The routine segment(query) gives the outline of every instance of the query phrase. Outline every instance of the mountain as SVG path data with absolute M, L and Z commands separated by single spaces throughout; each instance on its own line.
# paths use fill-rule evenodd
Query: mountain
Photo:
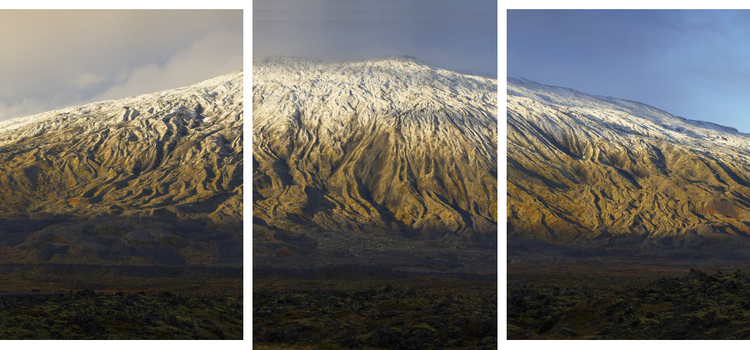
M 99 102 L 0 122 L 0 263 L 41 263 L 127 265 L 185 265 L 242 264 L 242 177 L 243 73 L 239 71 L 187 87 L 117 100 Z
M 514 251 L 528 250 L 528 243 L 544 246 L 549 244 L 650 257 L 742 259 L 750 255 L 750 135 L 713 123 L 688 120 L 644 104 L 615 98 L 589 95 L 570 89 L 549 86 L 510 77 L 507 81 L 507 171 L 507 211 L 509 246 Z M 528 240 L 526 246 L 517 240 Z
M 431 67 L 411 57 L 396 57 L 354 62 L 331 62 L 275 57 L 255 60 L 253 71 L 253 227 L 256 264 L 263 264 L 262 258 L 326 255 L 318 260 L 330 263 L 339 256 L 345 261 L 367 261 L 363 256 L 377 256 L 387 250 L 428 250 L 451 245 L 495 247 L 497 227 L 497 80 L 469 75 Z M 389 256 L 403 256 L 403 251 Z

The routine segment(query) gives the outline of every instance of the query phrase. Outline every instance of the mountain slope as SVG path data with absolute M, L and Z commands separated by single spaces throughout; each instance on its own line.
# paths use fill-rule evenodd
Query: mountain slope
M 507 94 L 508 140 L 508 233 L 511 238 L 537 239 L 571 245 L 630 249 L 638 254 L 676 256 L 707 256 L 744 257 L 750 230 L 750 137 L 733 129 L 710 123 L 687 120 L 640 103 L 607 97 L 590 96 L 570 89 L 551 87 L 524 80 L 509 78 Z M 726 249 L 726 242 L 737 244 L 736 249 Z
M 154 210 L 174 205 L 177 213 L 192 210 L 187 207 L 213 206 L 210 212 L 218 211 L 215 216 L 232 216 L 239 219 L 236 203 L 218 209 L 230 196 L 241 195 L 242 72 L 210 80 L 190 87 L 114 101 L 108 101 L 60 110 L 0 123 L 0 187 L 5 189 L 0 207 L 3 212 L 69 213 L 87 215 L 117 211 L 126 215 L 150 213 Z
M 242 210 L 242 126 L 243 122 L 242 81 L 243 75 L 240 71 L 191 86 L 162 92 L 68 108 L 0 123 L 0 228 L 0 249 L 8 261 L 37 262 L 131 264 L 158 264 L 213 263 L 230 260 L 241 263 L 241 248 L 220 259 L 221 251 L 209 233 L 225 230 L 220 241 L 241 234 Z
M 316 63 L 309 61 L 257 61 L 254 70 L 254 108 L 255 216 L 269 224 L 290 229 L 298 223 L 327 230 L 360 232 L 379 231 L 413 233 L 428 235 L 452 232 L 465 234 L 490 233 L 495 230 L 496 173 L 496 104 L 494 80 L 468 76 L 431 68 L 407 59 L 386 60 L 339 64 Z
M 304 234 L 309 243 L 323 249 L 325 237 L 335 233 L 340 246 L 348 244 L 345 238 L 392 239 L 480 238 L 494 241 L 496 234 L 496 214 L 497 121 L 496 80 L 432 68 L 406 56 L 368 61 L 335 63 L 286 58 L 261 59 L 254 62 L 253 116 L 254 226 L 256 237 L 256 256 L 294 254 L 277 246 L 288 243 L 299 249 L 305 245 L 288 237 Z

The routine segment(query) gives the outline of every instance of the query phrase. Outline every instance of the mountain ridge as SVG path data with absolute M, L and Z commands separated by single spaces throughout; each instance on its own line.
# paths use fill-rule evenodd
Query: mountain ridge
M 114 100 L 97 102 L 0 122 L 0 221 L 0 261 L 7 263 L 56 263 L 176 265 L 187 264 L 242 264 L 241 248 L 230 244 L 242 238 L 242 175 L 243 73 L 239 71 L 186 87 Z
M 123 189 L 106 190 L 112 182 L 144 180 L 146 173 L 153 171 L 166 175 L 170 167 L 165 169 L 160 166 L 170 164 L 173 170 L 192 160 L 213 158 L 216 163 L 223 157 L 222 149 L 225 145 L 235 150 L 241 149 L 241 135 L 235 132 L 225 138 L 218 129 L 241 127 L 241 103 L 229 114 L 220 109 L 223 104 L 234 103 L 231 99 L 241 96 L 241 92 L 224 93 L 226 100 L 209 101 L 209 95 L 228 91 L 232 84 L 242 86 L 242 72 L 236 72 L 186 87 L 130 97 L 125 99 L 104 101 L 52 111 L 0 123 L 0 166 L 8 169 L 0 178 L 0 184 L 11 191 L 5 198 L 17 197 L 23 193 L 38 199 L 49 198 L 54 201 L 103 197 Z M 77 196 L 56 196 L 50 191 L 37 186 L 38 175 L 45 176 L 37 168 L 70 170 L 63 175 L 46 179 L 43 184 L 54 186 L 62 193 L 69 192 Z M 35 154 L 34 159 L 18 165 L 21 170 L 11 170 L 9 165 L 13 163 L 20 148 Z M 174 148 L 199 141 L 206 148 L 189 150 L 181 154 L 185 159 L 175 158 Z M 27 203 L 45 208 L 17 208 L 35 211 L 56 212 L 51 204 Z M 114 201 L 114 205 L 133 208 L 133 203 Z M 85 187 L 76 191 L 74 184 Z M 0 206 L 6 212 L 12 210 Z
M 659 108 L 642 102 L 604 95 L 593 95 L 585 93 L 575 89 L 559 86 L 543 84 L 527 78 L 520 77 L 509 77 L 506 79 L 516 85 L 530 84 L 548 88 L 563 90 L 567 90 L 579 95 L 589 96 L 603 100 L 619 101 L 646 106 L 647 107 L 658 111 L 662 113 L 671 115 L 671 114 Z M 711 126 L 708 128 L 713 128 L 718 131 L 728 132 L 750 137 L 750 133 L 741 132 L 733 127 L 718 124 L 712 122 L 686 118 L 681 116 L 672 116 L 698 127 L 702 127 Z
M 331 147 L 343 152 L 349 140 L 346 135 L 355 135 L 357 145 L 363 137 L 371 142 L 380 136 L 385 141 L 398 142 L 389 138 L 392 132 L 398 133 L 423 126 L 428 129 L 419 135 L 409 134 L 402 139 L 409 148 L 427 146 L 428 141 L 414 140 L 410 138 L 430 137 L 436 133 L 458 131 L 461 135 L 473 133 L 483 141 L 479 146 L 460 145 L 469 152 L 479 152 L 480 161 L 493 161 L 492 148 L 483 149 L 481 144 L 489 144 L 494 147 L 491 133 L 479 134 L 470 128 L 484 127 L 496 121 L 495 115 L 469 105 L 465 116 L 448 115 L 449 112 L 433 113 L 432 108 L 436 108 L 433 96 L 421 98 L 423 115 L 411 112 L 410 107 L 400 107 L 409 98 L 419 99 L 418 92 L 424 85 L 412 86 L 408 85 L 419 81 L 422 85 L 433 81 L 419 80 L 423 76 L 409 76 L 399 79 L 386 70 L 392 68 L 390 60 L 386 62 L 385 71 L 378 75 L 364 75 L 375 82 L 364 82 L 365 78 L 355 74 L 382 67 L 369 61 L 365 63 L 343 64 L 324 66 L 332 71 L 326 73 L 328 80 L 334 74 L 340 74 L 338 78 L 344 80 L 344 84 L 353 84 L 345 81 L 347 74 L 352 74 L 351 80 L 359 86 L 370 83 L 382 89 L 380 82 L 385 79 L 385 88 L 390 90 L 389 94 L 382 93 L 374 98 L 370 90 L 346 90 L 350 85 L 334 91 L 325 91 L 317 97 L 306 91 L 307 96 L 300 96 L 299 88 L 288 89 L 285 96 L 272 96 L 279 89 L 284 90 L 282 79 L 295 79 L 284 75 L 288 72 L 300 72 L 297 68 L 288 68 L 266 73 L 263 65 L 255 65 L 254 112 L 255 162 L 261 162 L 262 158 L 284 157 L 292 155 L 300 146 L 294 144 L 297 133 L 313 130 L 321 134 L 303 136 L 314 142 L 320 142 L 323 148 Z M 295 179 L 296 182 L 310 182 L 319 185 L 330 176 L 345 176 L 340 165 L 328 166 L 312 158 L 313 168 L 319 168 L 316 172 L 299 171 L 311 179 Z M 425 171 L 428 166 L 423 155 L 417 159 L 422 169 L 417 170 L 406 164 L 403 176 L 414 176 L 412 172 Z M 381 205 L 387 200 L 383 190 L 372 186 L 368 190 Z M 437 73 L 421 65 L 414 68 L 419 74 L 432 76 Z M 367 143 L 365 148 L 354 148 L 354 152 L 379 150 L 371 143 Z M 364 182 L 369 182 L 369 174 L 363 173 L 356 175 Z M 371 207 L 358 204 L 360 211 L 375 210 Z M 310 61 L 295 61 L 298 65 L 317 64 Z M 273 103 L 268 103 L 260 98 L 279 98 Z M 414 94 L 406 97 L 392 93 L 401 89 L 403 94 Z M 265 185 L 255 184 L 261 196 Z M 444 110 L 452 107 L 446 103 L 436 107 Z M 492 95 L 485 92 L 481 97 L 490 101 Z M 304 81 L 298 78 L 288 85 L 300 84 Z M 326 183 L 330 187 L 342 187 L 333 182 Z M 379 179 L 394 177 L 384 173 Z M 285 145 L 278 144 L 278 139 L 285 139 Z M 449 126 L 440 127 L 441 121 L 445 121 Z M 275 86 L 275 90 L 269 92 L 267 86 Z M 274 129 L 274 138 L 270 137 L 270 129 Z M 474 113 L 484 119 L 474 117 L 468 113 Z M 337 157 L 334 163 L 346 160 Z M 322 149 L 318 153 L 326 153 L 328 149 Z M 306 162 L 309 158 L 304 158 L 297 161 Z M 263 175 L 256 173 L 256 180 Z M 278 80 L 274 74 L 283 76 Z M 327 104 L 326 99 L 335 101 Z M 400 68 L 399 61 L 394 68 Z M 353 95 L 353 91 L 363 95 Z M 310 154 L 317 159 L 316 153 Z M 288 166 L 294 166 L 290 160 Z M 398 149 L 394 146 L 388 150 Z M 285 118 L 283 123 L 278 120 Z
M 473 245 L 479 242 L 494 247 L 497 230 L 497 80 L 467 75 L 428 66 L 412 59 L 391 59 L 345 62 L 282 58 L 256 61 L 253 70 L 253 182 L 254 244 L 256 263 L 262 258 L 334 253 L 340 256 L 360 256 L 391 249 L 425 249 L 443 244 Z
M 706 122 L 691 121 L 641 103 L 612 98 L 587 95 L 571 89 L 552 87 L 511 78 L 507 81 L 508 151 L 508 232 L 511 239 L 536 239 L 563 244 L 617 249 L 625 247 L 639 254 L 655 256 L 703 256 L 722 253 L 739 257 L 745 256 L 750 220 L 750 138 L 745 134 Z M 736 249 L 726 249 L 726 241 L 737 245 Z M 700 246 L 710 246 L 705 253 L 700 252 Z

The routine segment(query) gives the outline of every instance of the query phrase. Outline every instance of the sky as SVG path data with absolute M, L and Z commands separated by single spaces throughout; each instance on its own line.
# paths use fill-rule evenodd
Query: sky
M 642 102 L 685 118 L 712 122 L 750 133 L 750 11 L 687 10 L 507 10 L 507 76 L 525 78 L 545 84 L 572 88 L 588 94 L 609 96 Z
M 278 56 L 289 56 L 336 60 L 360 60 L 395 55 L 413 56 L 430 65 L 462 72 L 497 77 L 497 0 L 466 0 L 462 1 L 430 0 L 376 0 L 255 0 L 253 4 L 253 57 Z
M 127 10 L 0 10 L 0 121 L 90 102 L 120 98 L 185 86 L 241 69 L 243 48 L 243 10 L 224 11 L 214 10 L 153 10 L 149 11 Z

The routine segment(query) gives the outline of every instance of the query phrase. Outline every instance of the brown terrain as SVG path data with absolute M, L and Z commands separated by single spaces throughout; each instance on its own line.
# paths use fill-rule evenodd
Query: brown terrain
M 280 58 L 256 60 L 254 66 L 253 111 L 253 225 L 255 266 L 267 268 L 292 267 L 316 268 L 331 265 L 372 265 L 419 272 L 493 273 L 497 230 L 497 130 L 495 80 L 432 68 L 410 58 L 398 57 L 372 61 L 337 63 Z M 485 262 L 477 263 L 477 256 Z
M 547 86 L 511 77 L 508 81 L 507 275 L 507 326 L 509 339 L 748 339 L 750 326 L 746 320 L 748 275 L 750 251 L 750 135 L 712 123 L 685 119 L 637 102 L 584 94 L 570 89 Z
M 253 70 L 253 180 L 254 346 L 263 349 L 395 349 L 426 349 L 447 347 L 461 349 L 496 349 L 497 184 L 497 80 L 434 68 L 406 56 L 356 62 L 325 62 L 286 58 L 256 59 Z
M 169 284 L 153 278 L 207 280 L 214 272 L 226 281 L 226 293 L 241 292 L 242 246 L 242 128 L 243 122 L 242 71 L 188 87 L 113 101 L 106 101 L 0 122 L 0 267 L 7 270 L 5 289 L 21 288 L 28 284 L 47 289 L 74 289 L 88 287 L 99 289 L 146 289 L 153 285 L 165 290 Z M 197 284 L 186 290 L 222 293 L 221 288 L 204 288 Z M 197 269 L 167 272 L 160 267 L 191 267 Z M 137 277 L 152 278 L 148 281 L 136 281 Z M 210 269 L 230 269 L 218 272 Z
M 670 115 L 655 108 L 633 102 L 585 95 L 568 89 L 550 87 L 517 80 L 509 80 L 508 101 L 508 235 L 511 240 L 531 239 L 560 245 L 653 257 L 734 259 L 748 257 L 750 244 L 750 137 L 735 130 L 708 123 L 691 121 Z

